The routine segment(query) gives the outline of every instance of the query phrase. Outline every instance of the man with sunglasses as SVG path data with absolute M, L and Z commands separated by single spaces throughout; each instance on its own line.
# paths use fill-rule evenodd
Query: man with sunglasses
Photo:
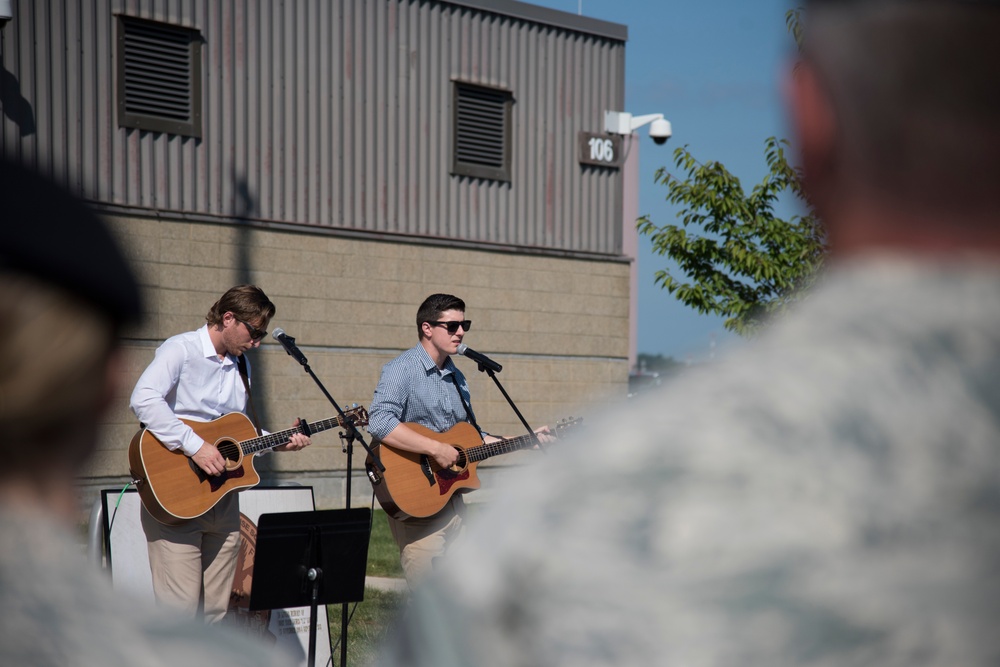
M 205 441 L 179 418 L 209 421 L 234 412 L 247 413 L 250 369 L 244 353 L 259 346 L 276 307 L 258 286 L 239 285 L 228 290 L 208 311 L 204 327 L 168 338 L 157 350 L 154 359 L 141 375 L 131 396 L 130 406 L 140 421 L 167 448 L 184 452 L 206 475 L 217 476 L 225 470 L 226 461 L 215 445 Z M 216 623 L 222 620 L 228 608 L 239 548 L 240 530 L 238 497 L 235 493 L 227 495 L 205 514 L 173 527 L 160 523 L 143 507 L 141 520 L 147 539 L 154 593 L 158 601 L 196 615 L 203 596 L 205 622 Z M 310 445 L 309 437 L 299 433 L 273 451 L 295 451 Z
M 418 308 L 416 319 L 418 344 L 384 366 L 369 411 L 369 432 L 380 441 L 397 449 L 428 455 L 442 468 L 450 467 L 457 461 L 458 453 L 454 447 L 421 434 L 407 426 L 406 422 L 419 424 L 441 434 L 463 421 L 478 427 L 471 406 L 471 396 L 466 379 L 451 360 L 472 324 L 465 316 L 465 302 L 458 297 L 447 294 L 432 294 Z M 460 494 L 455 494 L 444 508 L 434 516 L 401 521 L 388 517 L 391 531 L 400 549 L 402 568 L 411 587 L 430 572 L 433 559 L 443 554 L 448 546 L 461 534 L 464 504 Z M 542 441 L 548 440 L 546 427 L 538 429 Z M 482 432 L 485 442 L 499 439 Z

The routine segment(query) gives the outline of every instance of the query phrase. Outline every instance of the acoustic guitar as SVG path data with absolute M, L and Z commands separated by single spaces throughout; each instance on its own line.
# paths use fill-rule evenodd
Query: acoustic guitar
M 180 450 L 169 450 L 146 428 L 139 430 L 129 445 L 129 466 L 143 505 L 155 519 L 167 525 L 176 525 L 204 514 L 229 493 L 257 485 L 261 480 L 253 465 L 254 454 L 287 443 L 295 433 L 310 435 L 335 427 L 346 427 L 348 419 L 357 427 L 366 426 L 368 417 L 366 409 L 359 406 L 345 412 L 343 418 L 339 416 L 311 423 L 300 422 L 298 426 L 259 437 L 250 419 L 242 413 L 231 413 L 209 422 L 180 419 L 205 441 L 215 445 L 226 460 L 226 470 L 219 476 L 208 475 L 190 458 Z
M 446 432 L 439 434 L 417 423 L 405 423 L 407 427 L 434 440 L 454 446 L 460 452 L 456 464 L 449 468 L 440 468 L 430 456 L 401 450 L 381 442 L 375 443 L 373 449 L 386 469 L 382 473 L 375 467 L 371 455 L 366 459 L 366 470 L 380 505 L 392 517 L 403 521 L 412 517 L 421 518 L 431 516 L 442 510 L 455 493 L 471 491 L 481 486 L 476 470 L 478 463 L 493 456 L 531 447 L 536 444 L 535 436 L 531 434 L 484 444 L 475 427 L 466 422 L 460 422 Z M 582 422 L 582 418 L 561 421 L 554 428 L 555 435 L 560 435 Z

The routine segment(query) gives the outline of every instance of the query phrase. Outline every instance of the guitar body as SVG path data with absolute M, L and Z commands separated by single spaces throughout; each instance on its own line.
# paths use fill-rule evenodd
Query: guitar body
M 253 465 L 253 455 L 244 455 L 238 443 L 258 437 L 250 419 L 240 413 L 231 413 L 210 422 L 202 422 L 180 419 L 204 440 L 215 445 L 227 460 L 226 472 L 217 477 L 208 475 L 190 458 L 180 450 L 170 451 L 147 429 L 140 430 L 133 438 L 129 447 L 129 465 L 133 479 L 139 480 L 136 486 L 143 504 L 153 517 L 166 525 L 177 525 L 206 513 L 229 493 L 257 485 L 261 480 Z
M 366 462 L 367 471 L 380 505 L 392 517 L 403 520 L 413 517 L 420 518 L 432 516 L 442 510 L 456 492 L 467 492 L 481 487 L 476 472 L 477 462 L 468 462 L 469 457 L 464 455 L 465 450 L 482 444 L 482 440 L 477 430 L 470 423 L 460 422 L 444 433 L 437 433 L 419 424 L 407 422 L 406 426 L 437 441 L 453 445 L 462 452 L 457 465 L 447 469 L 440 468 L 431 457 L 397 449 L 383 443 L 377 444 L 374 449 L 385 467 L 385 472 L 375 470 L 371 457 Z

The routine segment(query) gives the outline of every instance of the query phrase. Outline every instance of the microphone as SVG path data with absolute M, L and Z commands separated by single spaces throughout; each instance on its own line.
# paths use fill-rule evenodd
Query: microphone
M 480 366 L 480 371 L 484 367 L 496 372 L 502 371 L 502 366 L 485 355 L 473 350 L 463 343 L 457 347 L 457 352 L 477 362 Z
M 284 330 L 280 328 L 276 328 L 271 335 L 282 345 L 286 352 L 302 365 L 305 366 L 308 364 L 306 357 L 295 344 L 295 338 L 287 335 Z

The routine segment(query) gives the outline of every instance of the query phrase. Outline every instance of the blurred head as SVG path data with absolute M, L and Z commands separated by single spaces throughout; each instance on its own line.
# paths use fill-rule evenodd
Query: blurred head
M 0 310 L 7 320 L 0 341 L 0 428 L 5 435 L 0 440 L 0 450 L 4 463 L 0 468 L 0 477 L 45 474 L 50 464 L 65 464 L 75 469 L 84 462 L 91 452 L 98 422 L 115 390 L 114 354 L 117 344 L 113 323 L 99 311 L 69 292 L 36 277 L 21 273 L 1 272 L 0 277 Z
M 142 307 L 136 279 L 108 229 L 89 209 L 62 189 L 22 167 L 0 161 L 0 193 L 4 229 L 0 237 L 0 312 L 4 321 L 0 345 L 0 453 L 0 485 L 14 480 L 59 478 L 58 471 L 77 471 L 94 447 L 99 422 L 115 391 L 118 378 L 117 351 L 122 327 L 138 321 Z
M 821 215 L 835 213 L 842 202 L 861 198 L 922 215 L 946 213 L 956 222 L 994 216 L 992 194 L 1000 178 L 1000 66 L 1000 42 L 995 37 L 1000 26 L 1000 2 L 947 0 L 810 0 L 806 4 L 802 58 L 789 83 L 789 102 L 796 140 L 801 151 L 806 189 Z

